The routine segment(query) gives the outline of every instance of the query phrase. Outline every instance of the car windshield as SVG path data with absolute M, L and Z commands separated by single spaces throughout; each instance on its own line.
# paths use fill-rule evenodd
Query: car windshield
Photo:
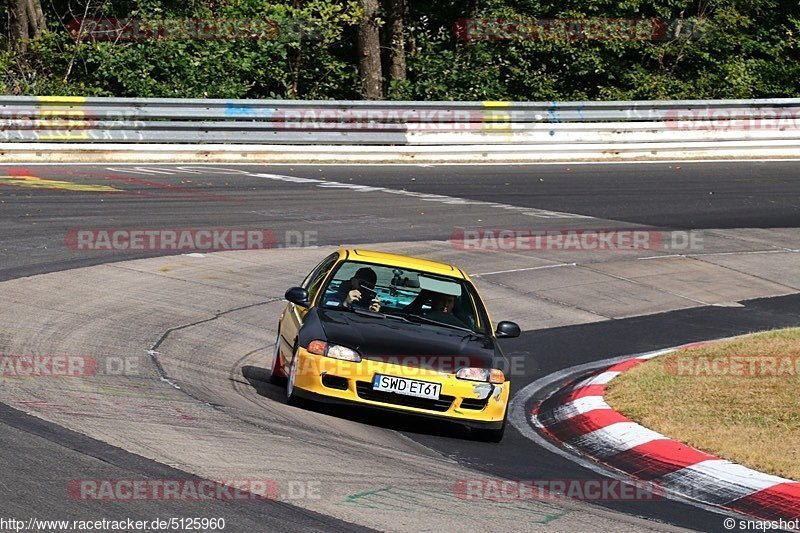
M 381 313 L 405 318 L 409 321 L 471 331 L 485 335 L 488 320 L 473 288 L 465 280 L 418 271 L 360 262 L 346 261 L 340 265 L 328 283 L 318 305 L 325 308 L 344 308 L 348 292 L 359 290 L 360 300 L 352 305 L 353 309 L 368 309 L 371 303 L 377 299 Z

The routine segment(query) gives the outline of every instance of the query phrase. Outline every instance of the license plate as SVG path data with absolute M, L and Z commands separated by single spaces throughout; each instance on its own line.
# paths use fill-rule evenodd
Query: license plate
M 391 376 L 376 374 L 373 380 L 373 390 L 376 390 L 429 399 L 438 400 L 441 390 L 441 384 L 426 382 Z

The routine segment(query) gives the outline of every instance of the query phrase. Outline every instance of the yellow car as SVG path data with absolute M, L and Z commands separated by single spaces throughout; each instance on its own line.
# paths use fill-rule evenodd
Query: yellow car
M 475 287 L 467 275 L 455 266 L 399 255 L 357 249 L 341 249 L 325 258 L 306 278 L 301 286 L 289 288 L 284 296 L 289 302 L 280 317 L 271 377 L 273 383 L 285 383 L 288 404 L 296 404 L 301 400 L 354 404 L 455 421 L 470 427 L 475 438 L 499 443 L 504 433 L 510 385 L 503 372 L 509 365 L 495 339 L 519 336 L 519 325 L 509 321 L 500 322 L 493 332 L 489 317 Z

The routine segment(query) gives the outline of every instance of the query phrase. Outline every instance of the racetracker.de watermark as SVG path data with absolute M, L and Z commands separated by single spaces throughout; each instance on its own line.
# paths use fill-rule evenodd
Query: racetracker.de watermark
M 668 251 L 677 252 L 698 251 L 703 249 L 703 234 L 699 231 L 657 231 L 637 229 L 518 229 L 467 228 L 455 230 L 451 235 L 449 241 L 454 248 L 467 251 L 509 251 L 530 250 L 553 251 L 593 251 L 616 252 L 645 251 Z
M 53 377 L 83 377 L 92 376 L 97 373 L 98 364 L 95 357 L 79 355 L 0 355 L 0 377 L 6 378 Z
M 800 107 L 763 107 L 749 110 L 716 108 L 672 110 L 666 112 L 663 119 L 666 126 L 669 130 L 690 131 L 694 130 L 711 131 L 740 131 L 744 130 L 793 131 L 800 129 Z
M 78 251 L 145 252 L 172 251 L 205 252 L 232 250 L 250 250 L 317 246 L 318 231 L 287 230 L 278 232 L 264 229 L 240 229 L 218 228 L 188 229 L 118 229 L 71 229 L 65 236 L 65 244 L 70 250 Z
M 283 500 L 321 499 L 321 482 L 317 480 L 291 480 L 281 483 L 275 480 L 263 479 L 208 480 L 196 479 L 76 479 L 68 481 L 67 492 L 70 499 L 77 500 L 119 501 L 197 501 L 220 500 L 224 501 L 247 500 Z
M 664 498 L 664 489 L 656 483 L 638 480 L 627 482 L 610 479 L 551 479 L 529 480 L 503 480 L 487 479 L 467 479 L 456 481 L 453 490 L 457 498 L 470 501 L 487 500 L 501 502 L 565 499 L 599 501 L 650 501 Z
M 290 130 L 371 130 L 404 132 L 409 131 L 479 131 L 497 124 L 493 113 L 481 111 L 461 110 L 412 109 L 406 110 L 384 109 L 341 109 L 296 108 L 277 110 L 264 117 L 278 127 Z M 242 109 L 241 114 L 246 116 L 250 110 Z
M 392 355 L 388 356 L 376 355 L 370 355 L 362 358 L 391 366 L 391 374 L 399 377 L 410 378 L 446 374 L 455 374 L 460 370 L 469 368 L 492 369 L 501 371 L 506 378 L 526 375 L 526 367 L 530 364 L 531 358 L 523 355 L 497 358 L 488 363 L 484 358 L 475 356 L 423 355 Z M 361 366 L 350 361 L 337 359 L 332 357 L 326 357 L 322 359 L 324 366 L 320 366 L 315 358 L 302 358 L 298 364 L 297 371 L 299 375 L 319 375 L 321 371 L 332 376 L 345 378 L 362 377 L 364 371 Z
M 556 41 L 610 40 L 651 41 L 700 39 L 708 33 L 708 25 L 702 21 L 693 21 L 680 19 L 668 20 L 653 18 L 563 18 L 541 19 L 470 18 L 457 20 L 453 27 L 454 32 L 461 41 L 541 40 Z
M 683 355 L 666 359 L 665 366 L 667 373 L 677 376 L 753 378 L 770 377 L 800 376 L 800 356 L 794 355 L 775 356 L 771 355 L 754 356 L 750 355 L 732 355 L 713 357 L 694 355 Z
M 135 356 L 101 356 L 54 354 L 40 354 L 10 355 L 0 354 L 0 378 L 53 378 L 76 377 L 83 378 L 104 375 L 108 376 L 121 375 L 138 375 L 141 369 L 139 358 Z
M 282 25 L 277 20 L 266 18 L 248 18 L 244 19 L 222 18 L 209 19 L 187 18 L 162 19 L 118 18 L 81 18 L 72 20 L 67 23 L 68 30 L 74 39 L 120 42 L 124 41 L 173 40 L 276 40 L 282 36 Z

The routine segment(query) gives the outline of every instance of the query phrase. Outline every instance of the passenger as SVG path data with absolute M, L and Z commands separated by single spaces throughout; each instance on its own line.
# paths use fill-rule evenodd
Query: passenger
M 432 310 L 446 314 L 451 312 L 455 304 L 455 296 L 453 295 L 441 293 L 435 293 L 432 303 Z
M 431 309 L 424 316 L 440 322 L 464 328 L 469 327 L 463 321 L 453 314 L 453 309 L 457 300 L 454 295 L 441 293 L 433 293 L 431 304 Z

